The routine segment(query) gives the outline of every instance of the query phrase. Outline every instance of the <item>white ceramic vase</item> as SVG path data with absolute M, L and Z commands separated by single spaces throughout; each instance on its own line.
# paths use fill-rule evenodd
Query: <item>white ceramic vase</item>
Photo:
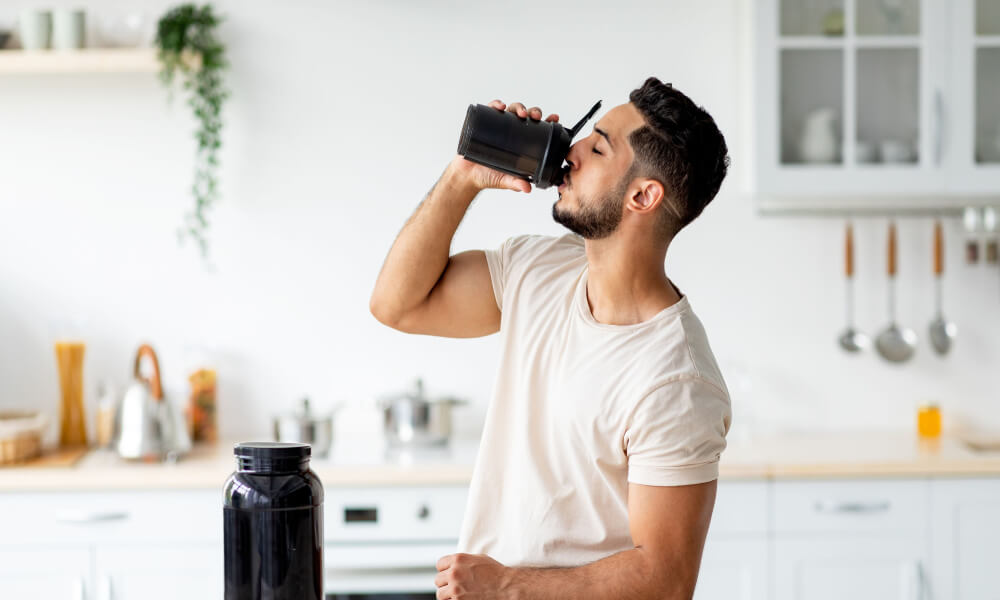
M 837 136 L 835 128 L 835 113 L 833 109 L 825 107 L 813 111 L 805 118 L 799 148 L 801 160 L 808 163 L 828 163 L 835 162 L 838 156 L 837 147 Z

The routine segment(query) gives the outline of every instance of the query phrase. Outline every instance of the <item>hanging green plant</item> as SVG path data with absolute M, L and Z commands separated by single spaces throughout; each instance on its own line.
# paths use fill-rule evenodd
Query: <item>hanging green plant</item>
M 183 75 L 183 89 L 189 93 L 188 103 L 198 122 L 195 138 L 197 142 L 194 179 L 191 188 L 195 203 L 194 209 L 185 215 L 183 224 L 178 233 L 181 243 L 188 236 L 197 243 L 203 258 L 208 257 L 208 236 L 209 222 L 206 213 L 219 198 L 217 173 L 222 125 L 221 113 L 223 103 L 228 96 L 223 83 L 223 73 L 228 66 L 225 56 L 225 47 L 216 36 L 216 28 L 222 19 L 215 15 L 210 4 L 199 7 L 193 4 L 184 4 L 171 9 L 158 21 L 156 40 L 161 68 L 160 79 L 170 89 L 177 71 Z

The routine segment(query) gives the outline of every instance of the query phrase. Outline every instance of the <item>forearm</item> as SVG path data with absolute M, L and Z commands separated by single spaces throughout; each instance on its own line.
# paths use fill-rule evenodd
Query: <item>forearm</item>
M 519 600 L 565 600 L 583 598 L 590 600 L 615 600 L 627 598 L 631 600 L 657 600 L 688 599 L 692 596 L 694 584 L 681 575 L 686 569 L 672 576 L 654 563 L 640 547 L 624 551 L 586 565 L 568 568 L 514 568 L 509 571 L 508 589 L 512 591 L 506 597 Z
M 377 280 L 371 301 L 372 312 L 384 320 L 392 321 L 397 319 L 426 299 L 448 265 L 452 239 L 461 221 L 479 190 L 470 182 L 449 166 L 401 230 L 390 250 Z

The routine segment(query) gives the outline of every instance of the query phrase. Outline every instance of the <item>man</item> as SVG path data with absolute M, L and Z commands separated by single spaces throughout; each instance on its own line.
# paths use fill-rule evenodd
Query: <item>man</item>
M 398 236 L 377 279 L 370 310 L 382 322 L 403 332 L 471 338 L 501 332 L 502 356 L 494 395 L 489 407 L 459 543 L 461 553 L 440 558 L 436 581 L 438 599 L 532 599 L 691 598 L 715 499 L 719 462 L 731 416 L 728 392 L 701 325 L 685 297 L 663 272 L 667 248 L 678 231 L 699 215 L 718 190 L 729 165 L 725 140 L 710 116 L 679 91 L 651 77 L 625 103 L 610 110 L 567 154 L 568 171 L 553 210 L 554 219 L 574 233 L 561 237 L 520 236 L 508 240 L 500 249 L 449 254 L 451 237 L 478 192 L 488 187 L 530 192 L 529 183 L 456 156 Z M 490 106 L 539 121 L 542 110 L 495 101 Z

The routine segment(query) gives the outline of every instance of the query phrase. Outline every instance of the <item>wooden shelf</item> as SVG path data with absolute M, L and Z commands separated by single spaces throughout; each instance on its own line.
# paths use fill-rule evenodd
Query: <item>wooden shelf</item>
M 0 50 L 0 74 L 63 73 L 154 73 L 160 70 L 155 48 L 94 48 L 78 50 L 42 50 L 36 51 L 14 50 Z

